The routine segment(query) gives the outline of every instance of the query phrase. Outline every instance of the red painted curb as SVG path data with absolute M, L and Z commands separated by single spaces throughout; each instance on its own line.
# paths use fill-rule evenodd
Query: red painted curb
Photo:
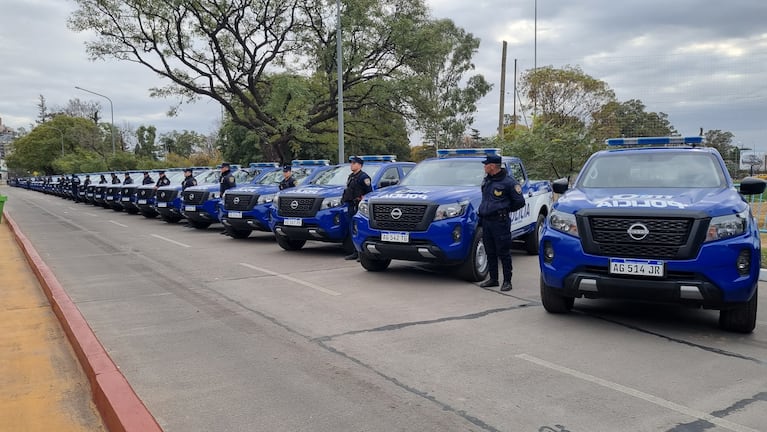
M 41 285 L 73 348 L 90 382 L 94 402 L 109 432 L 162 432 L 161 428 L 109 356 L 76 306 L 60 284 L 51 270 L 43 260 L 27 237 L 23 234 L 13 219 L 4 210 L 3 215 Z

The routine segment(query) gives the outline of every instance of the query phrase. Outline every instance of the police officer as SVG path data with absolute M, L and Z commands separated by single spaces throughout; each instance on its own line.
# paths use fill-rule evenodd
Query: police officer
M 108 183 L 108 182 L 104 175 L 102 173 L 100 176 L 99 183 L 97 184 L 104 184 Z
M 510 250 L 511 244 L 510 218 L 509 213 L 524 207 L 525 203 L 520 186 L 513 177 L 508 175 L 506 169 L 502 167 L 502 158 L 498 155 L 488 155 L 483 162 L 486 175 L 481 185 L 482 197 L 478 212 L 483 231 L 483 242 L 488 260 L 488 271 L 489 279 L 479 285 L 484 288 L 498 286 L 498 262 L 500 258 L 503 271 L 503 282 L 500 291 L 511 291 L 512 265 Z
M 229 163 L 224 162 L 221 166 L 221 173 L 219 181 L 220 183 L 220 195 L 223 196 L 224 192 L 229 189 L 236 187 L 236 180 L 231 172 Z
M 283 172 L 283 178 L 279 184 L 279 190 L 283 190 L 289 188 L 295 187 L 296 183 L 295 179 L 292 174 L 292 169 L 291 165 L 285 165 L 282 170 Z
M 165 172 L 166 171 L 159 171 L 159 177 L 155 185 L 154 189 L 158 189 L 160 187 L 170 185 L 170 180 L 166 177 Z
M 130 175 L 129 171 L 124 174 L 124 178 L 123 183 L 125 185 L 133 184 L 134 182 L 134 181 Z
M 342 200 L 348 204 L 349 232 L 348 234 L 350 238 L 352 234 L 352 218 L 358 210 L 358 206 L 364 195 L 372 191 L 372 187 L 371 178 L 362 169 L 364 162 L 361 158 L 355 156 L 350 158 L 350 166 L 351 172 L 347 179 L 347 185 L 342 196 Z M 354 260 L 358 259 L 358 253 L 355 249 L 352 254 L 346 256 L 344 260 Z
M 184 178 L 181 185 L 182 187 L 182 192 L 188 187 L 197 185 L 197 182 L 194 176 L 193 177 L 193 172 L 192 168 L 188 168 L 184 170 Z
M 80 202 L 79 197 L 79 189 L 80 181 L 79 177 L 75 174 L 73 172 L 72 177 L 70 185 L 71 183 L 71 188 L 74 202 L 76 203 Z
M 115 173 L 111 173 L 111 184 L 121 184 L 121 182 L 117 175 Z
M 88 174 L 87 174 L 83 183 L 83 187 L 87 188 L 91 183 L 90 175 Z
M 143 175 L 142 185 L 145 185 L 154 183 L 154 181 L 151 177 L 149 173 L 150 172 L 145 171 L 144 170 Z

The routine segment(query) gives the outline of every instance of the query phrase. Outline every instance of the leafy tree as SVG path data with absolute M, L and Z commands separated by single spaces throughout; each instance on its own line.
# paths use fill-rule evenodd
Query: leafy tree
M 590 133 L 595 140 L 600 142 L 608 138 L 621 137 L 637 137 L 670 136 L 678 133 L 668 120 L 668 115 L 662 112 L 658 113 L 645 111 L 645 105 L 639 100 L 633 99 L 625 102 L 609 101 L 597 112 L 593 114 L 593 121 L 590 128 Z
M 145 126 L 141 125 L 136 131 L 137 144 L 134 149 L 134 152 L 137 156 L 150 159 L 156 159 L 156 153 L 157 151 L 155 143 L 156 135 L 156 127 L 152 126 Z
M 551 179 L 573 176 L 577 173 L 591 154 L 596 150 L 582 128 L 569 128 L 557 127 L 548 123 L 536 125 L 532 130 L 519 129 L 515 131 L 514 140 L 509 143 L 502 143 L 503 153 L 523 158 L 530 177 L 534 178 Z
M 99 112 L 101 111 L 101 107 L 100 103 L 91 101 L 84 101 L 78 98 L 74 98 L 69 100 L 66 106 L 57 109 L 58 112 L 70 117 L 79 117 L 89 119 L 96 123 L 98 123 L 100 119 Z
M 166 155 L 171 154 L 177 154 L 187 159 L 193 152 L 206 146 L 207 137 L 203 135 L 193 131 L 184 130 L 180 132 L 175 130 L 171 132 L 163 134 L 160 139 L 161 152 Z
M 54 161 L 62 155 L 62 146 L 64 155 L 72 152 L 82 144 L 81 139 L 97 132 L 96 127 L 93 123 L 85 119 L 68 117 L 60 115 L 38 125 L 28 133 L 14 141 L 14 152 L 8 156 L 8 163 L 9 167 L 41 172 L 47 175 L 55 173 Z

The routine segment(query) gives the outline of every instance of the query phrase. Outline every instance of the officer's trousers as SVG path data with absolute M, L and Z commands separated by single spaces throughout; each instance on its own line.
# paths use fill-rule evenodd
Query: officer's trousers
M 498 280 L 498 262 L 500 258 L 503 272 L 503 280 L 511 282 L 512 272 L 512 263 L 510 251 L 511 243 L 510 220 L 508 217 L 499 217 L 495 218 L 483 218 L 482 222 L 483 232 L 483 242 L 488 260 L 488 273 L 491 280 Z

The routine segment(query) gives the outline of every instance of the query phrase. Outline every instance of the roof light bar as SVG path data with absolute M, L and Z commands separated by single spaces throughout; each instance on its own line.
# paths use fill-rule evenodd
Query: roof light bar
M 673 137 L 645 137 L 623 138 L 618 138 L 608 139 L 605 141 L 608 146 L 646 146 L 696 144 L 701 144 L 704 138 L 700 136 L 691 136 L 687 137 L 675 136 Z
M 457 149 L 437 149 L 437 155 L 439 158 L 458 157 L 484 157 L 490 155 L 496 155 L 501 156 L 502 154 L 500 148 L 461 148 Z
M 322 159 L 324 160 L 293 160 L 290 165 L 297 166 L 328 166 L 330 163 L 330 161 L 326 159 Z
M 355 156 L 353 155 L 349 157 L 349 161 L 354 157 L 358 157 L 365 162 L 396 162 L 396 155 L 365 155 Z
M 253 163 L 249 163 L 249 168 L 268 168 L 273 167 L 271 168 L 276 168 L 280 166 L 277 162 L 261 162 L 255 163 L 257 162 L 251 162 Z

